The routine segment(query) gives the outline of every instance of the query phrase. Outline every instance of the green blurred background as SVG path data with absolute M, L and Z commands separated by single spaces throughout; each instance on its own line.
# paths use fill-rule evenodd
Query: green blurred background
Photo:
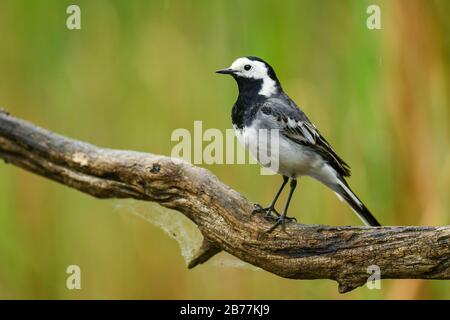
M 275 68 L 287 92 L 305 111 L 353 169 L 352 187 L 384 225 L 444 225 L 450 222 L 449 209 L 450 155 L 449 151 L 450 33 L 450 1 L 398 0 L 218 1 L 153 0 L 149 1 L 64 1 L 0 0 L 0 105 L 15 115 L 62 134 L 103 146 L 169 155 L 175 143 L 169 139 L 175 128 L 193 129 L 193 120 L 202 120 L 204 128 L 231 129 L 230 110 L 238 92 L 233 80 L 214 75 L 215 70 L 229 65 L 238 56 L 256 55 L 268 60 Z M 159 228 L 136 216 L 136 204 L 128 201 L 98 200 L 2 162 L 0 166 L 0 298 L 77 298 L 198 299 L 243 298 L 253 299 L 450 298 L 450 283 L 445 281 L 383 280 L 381 290 L 370 290 L 364 287 L 344 295 L 338 294 L 336 283 L 326 280 L 302 281 L 288 280 L 250 267 L 223 254 L 189 272 L 176 242 Z M 304 223 L 340 225 L 361 224 L 353 212 L 331 192 L 315 181 L 304 178 L 291 206 L 291 213 Z M 260 176 L 258 165 L 213 165 L 207 167 L 221 179 L 253 201 L 264 204 L 271 200 L 281 180 L 276 176 Z M 179 215 L 152 204 L 141 204 L 148 220 L 171 227 L 176 225 L 184 247 L 189 245 L 189 236 L 182 228 L 193 229 Z M 66 267 L 72 264 L 80 265 L 82 274 L 82 290 L 66 290 Z M 81 8 L 82 29 L 70 31 L 66 27 L 66 7 L 77 3 Z M 366 9 L 371 3 L 381 6 L 382 30 L 368 30 Z

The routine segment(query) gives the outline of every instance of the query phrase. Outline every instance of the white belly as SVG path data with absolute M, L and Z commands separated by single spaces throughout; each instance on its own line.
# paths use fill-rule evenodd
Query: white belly
M 318 170 L 323 166 L 324 162 L 320 156 L 313 152 L 307 147 L 293 142 L 280 134 L 275 138 L 270 139 L 271 135 L 260 132 L 258 137 L 258 130 L 250 127 L 240 130 L 235 128 L 236 135 L 240 143 L 243 144 L 262 166 L 267 167 L 280 174 L 291 177 L 295 177 L 303 175 L 309 175 L 313 172 Z M 270 163 L 266 162 L 270 159 Z

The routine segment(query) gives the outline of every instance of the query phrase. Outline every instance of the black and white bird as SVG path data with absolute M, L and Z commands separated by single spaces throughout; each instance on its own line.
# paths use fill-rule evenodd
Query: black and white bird
M 232 123 L 239 141 L 247 146 L 252 143 L 257 143 L 258 133 L 261 129 L 272 130 L 278 130 L 279 135 L 278 148 L 278 161 L 277 172 L 283 176 L 283 182 L 269 207 L 256 209 L 266 213 L 266 217 L 276 216 L 276 223 L 267 231 L 271 231 L 281 224 L 284 228 L 286 220 L 293 220 L 287 217 L 288 207 L 297 184 L 297 179 L 302 176 L 309 176 L 321 182 L 334 191 L 340 199 L 346 201 L 364 223 L 370 226 L 380 226 L 379 223 L 357 196 L 353 193 L 345 179 L 350 176 L 350 168 L 339 156 L 311 122 L 305 114 L 283 90 L 273 68 L 265 61 L 257 57 L 247 56 L 235 60 L 229 68 L 215 71 L 220 74 L 227 74 L 233 76 L 238 85 L 239 95 L 232 109 Z M 290 178 L 290 191 L 284 209 L 280 216 L 275 208 L 276 201 Z

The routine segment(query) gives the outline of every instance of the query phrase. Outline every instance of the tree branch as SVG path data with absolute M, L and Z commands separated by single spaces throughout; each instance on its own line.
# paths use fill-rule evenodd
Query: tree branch
M 336 227 L 317 225 L 288 224 L 285 231 L 278 229 L 268 235 L 265 231 L 272 225 L 259 214 L 251 215 L 254 205 L 237 192 L 233 190 L 208 171 L 185 162 L 158 155 L 101 148 L 47 131 L 25 121 L 15 118 L 0 109 L 0 155 L 5 161 L 98 198 L 130 198 L 157 202 L 165 207 L 177 210 L 185 215 L 197 225 L 204 237 L 204 243 L 187 267 L 191 268 L 206 261 L 215 254 L 223 250 L 244 261 L 285 278 L 300 279 L 330 279 L 338 281 L 341 294 L 364 284 L 370 275 L 366 269 L 375 264 L 380 268 L 382 278 L 400 279 L 409 278 L 434 279 L 450 279 L 450 227 Z

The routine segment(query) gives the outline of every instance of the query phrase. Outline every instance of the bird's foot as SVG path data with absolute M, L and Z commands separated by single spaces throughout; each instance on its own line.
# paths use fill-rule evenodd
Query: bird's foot
M 267 230 L 266 229 L 266 233 L 271 233 L 277 226 L 281 225 L 282 230 L 284 231 L 286 222 L 291 222 L 295 221 L 297 224 L 297 219 L 294 217 L 289 217 L 282 215 L 280 216 L 279 216 L 276 222 Z
M 264 208 L 260 205 L 258 204 L 254 204 L 255 208 L 252 213 L 252 214 L 259 213 L 264 213 L 264 217 L 267 219 L 271 219 L 272 220 L 276 218 L 280 217 L 280 215 L 274 207 L 270 206 L 266 208 Z

